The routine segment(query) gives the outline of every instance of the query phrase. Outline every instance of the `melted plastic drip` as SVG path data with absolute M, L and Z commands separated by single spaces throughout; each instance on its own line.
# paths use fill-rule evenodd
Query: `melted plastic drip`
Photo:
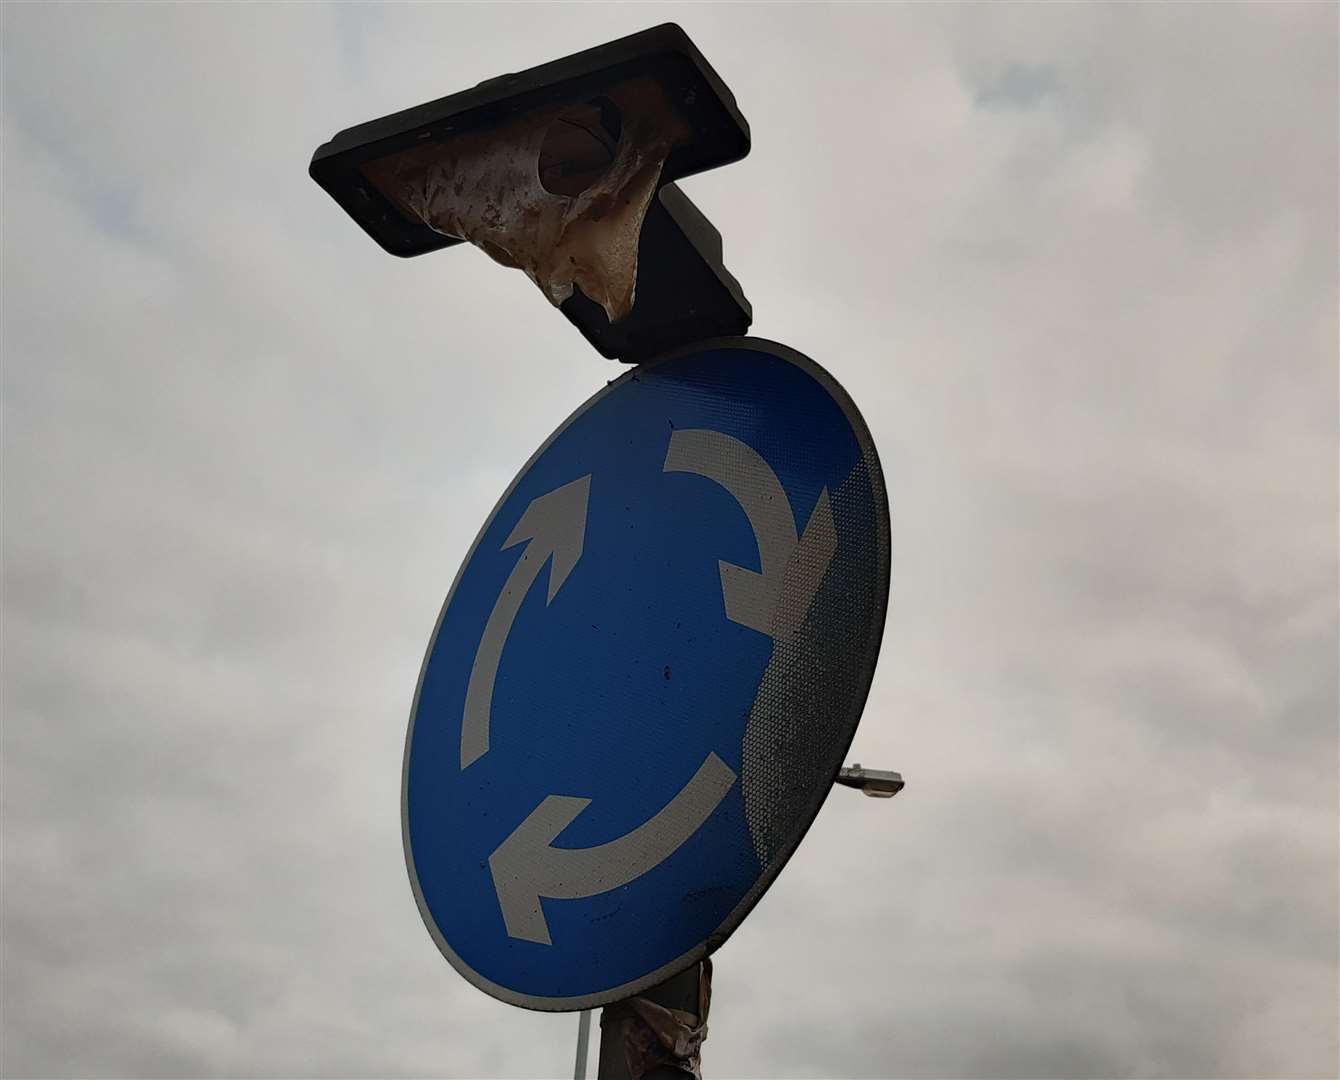
M 554 160 L 551 131 L 556 124 L 586 123 L 569 103 L 535 109 L 501 127 L 454 136 L 446 143 L 428 143 L 364 165 L 364 175 L 404 211 L 442 234 L 474 243 L 501 264 L 524 270 L 556 307 L 571 296 L 574 284 L 604 309 L 611 323 L 629 313 L 635 300 L 639 240 L 642 224 L 665 162 L 673 148 L 688 139 L 690 130 L 656 81 L 639 77 L 616 85 L 587 107 L 598 111 L 612 104 L 617 138 L 592 128 L 589 133 L 612 158 L 603 170 L 589 145 L 571 161 Z

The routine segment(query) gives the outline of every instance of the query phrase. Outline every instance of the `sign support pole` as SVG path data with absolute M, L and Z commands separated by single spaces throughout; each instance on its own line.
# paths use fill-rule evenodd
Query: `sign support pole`
M 705 1034 L 706 1008 L 710 984 L 710 964 L 697 962 L 684 971 L 630 999 L 605 1006 L 601 1012 L 601 1035 L 598 1059 L 598 1080 L 684 1080 L 686 1076 L 698 1076 L 700 1047 Z M 686 1013 L 691 1019 L 692 1028 L 685 1022 Z
M 574 1080 L 586 1080 L 589 1041 L 591 1022 L 591 1010 L 582 1010 L 580 1014 L 574 1070 Z

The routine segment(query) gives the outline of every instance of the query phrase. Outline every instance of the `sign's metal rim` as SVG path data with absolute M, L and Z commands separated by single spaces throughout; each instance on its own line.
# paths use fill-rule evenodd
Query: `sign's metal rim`
M 843 751 L 844 757 L 859 723 L 877 663 L 887 613 L 891 556 L 889 507 L 882 467 L 870 431 L 854 402 L 841 385 L 822 366 L 791 347 L 758 337 L 729 337 L 702 341 L 641 364 L 603 387 L 576 409 L 527 460 L 490 512 L 462 562 L 439 613 L 422 662 L 410 714 L 402 766 L 401 803 L 402 844 L 409 878 L 420 915 L 441 953 L 462 976 L 479 989 L 504 1002 L 539 1011 L 573 1011 L 598 1007 L 633 996 L 675 975 L 719 948 L 759 901 L 802 842 L 833 785 L 837 771 L 817 793 L 805 815 L 805 824 L 777 855 L 722 923 L 699 945 L 645 975 L 605 991 L 584 995 L 557 997 L 524 994 L 493 982 L 475 970 L 452 949 L 436 924 L 423 895 L 414 863 L 408 825 L 408 777 L 415 722 L 424 678 L 445 615 L 463 575 L 489 526 L 523 477 L 561 434 L 598 402 L 644 370 L 699 352 L 731 349 L 766 352 L 788 362 L 812 376 L 839 404 L 869 465 L 872 491 L 875 496 L 880 586 L 877 592 L 880 632 L 874 635 L 868 660 L 865 690 Z

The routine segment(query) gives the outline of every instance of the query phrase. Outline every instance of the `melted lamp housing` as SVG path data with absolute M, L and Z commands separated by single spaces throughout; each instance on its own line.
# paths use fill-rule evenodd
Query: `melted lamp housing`
M 472 89 L 345 130 L 316 151 L 308 172 L 383 249 L 405 258 L 471 241 L 503 264 L 523 269 L 601 354 L 633 363 L 702 338 L 745 333 L 753 313 L 738 284 L 721 263 L 721 237 L 673 181 L 743 158 L 749 151 L 749 130 L 730 92 L 679 26 L 669 23 L 526 71 L 489 80 Z

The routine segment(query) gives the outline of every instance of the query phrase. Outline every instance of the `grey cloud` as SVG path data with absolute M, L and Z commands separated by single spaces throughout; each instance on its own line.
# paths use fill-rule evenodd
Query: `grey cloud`
M 523 280 L 469 250 L 404 262 L 382 256 L 305 177 L 308 153 L 338 128 L 661 21 L 680 20 L 736 91 L 755 132 L 751 157 L 687 186 L 724 233 L 727 261 L 754 300 L 758 330 L 829 365 L 862 407 L 890 473 L 894 530 L 893 606 L 880 667 L 853 757 L 905 772 L 910 787 L 887 805 L 836 793 L 787 871 L 721 953 L 707 1068 L 715 1076 L 1321 1076 L 1337 1071 L 1337 719 L 1336 8 L 1325 5 L 1103 8 L 4 6 L 3 22 L 3 518 L 3 882 L 0 1071 L 17 1076 L 562 1076 L 570 1061 L 575 1018 L 518 1012 L 478 994 L 442 962 L 417 917 L 400 854 L 398 789 L 404 728 L 422 650 L 459 560 L 511 474 L 568 411 L 615 374 Z
M 1001 74 L 978 92 L 976 96 L 977 103 L 987 108 L 1031 108 L 1058 92 L 1059 82 L 1056 70 L 1050 67 L 1009 64 Z

